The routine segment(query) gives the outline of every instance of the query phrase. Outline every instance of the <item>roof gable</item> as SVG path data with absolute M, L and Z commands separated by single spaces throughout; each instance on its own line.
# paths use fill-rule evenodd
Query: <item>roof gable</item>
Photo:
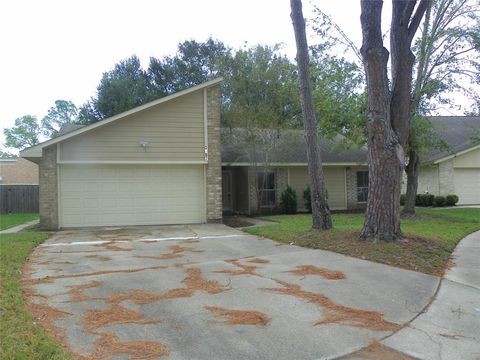
M 139 112 L 167 102 L 196 91 L 210 87 L 223 81 L 223 78 L 217 78 L 198 85 L 153 101 L 126 111 L 106 119 L 102 120 L 90 125 L 81 127 L 57 137 L 46 141 L 32 147 L 25 149 L 20 152 L 20 156 L 28 158 L 42 157 L 42 148 L 56 144 L 81 134 L 83 134 L 129 116 Z

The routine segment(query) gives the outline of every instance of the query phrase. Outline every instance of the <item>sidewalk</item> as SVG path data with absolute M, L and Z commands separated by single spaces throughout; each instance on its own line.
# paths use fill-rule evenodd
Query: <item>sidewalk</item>
M 422 360 L 480 360 L 480 230 L 464 238 L 458 245 L 453 254 L 454 265 L 445 274 L 434 299 L 427 309 L 401 330 L 384 339 L 381 343 L 386 347 L 383 351 L 388 352 L 392 349 L 391 356 L 397 352 Z M 346 359 L 368 359 L 369 349 L 350 355 Z M 398 353 L 398 359 L 403 358 Z
M 39 220 L 35 220 L 28 222 L 12 227 L 8 228 L 4 230 L 0 231 L 0 234 L 6 234 L 15 233 L 25 229 L 31 226 L 35 225 L 39 223 Z

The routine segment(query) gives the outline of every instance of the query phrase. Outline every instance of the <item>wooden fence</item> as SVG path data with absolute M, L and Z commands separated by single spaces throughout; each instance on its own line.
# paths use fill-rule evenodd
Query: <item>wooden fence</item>
M 0 214 L 15 213 L 38 213 L 39 209 L 39 185 L 0 185 Z

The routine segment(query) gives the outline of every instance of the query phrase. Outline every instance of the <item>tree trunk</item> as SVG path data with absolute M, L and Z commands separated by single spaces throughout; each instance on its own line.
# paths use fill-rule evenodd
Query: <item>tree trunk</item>
M 361 239 L 370 238 L 391 241 L 401 239 L 400 222 L 400 202 L 401 180 L 405 164 L 405 149 L 408 142 L 410 119 L 410 96 L 414 58 L 410 49 L 412 40 L 425 11 L 428 0 L 421 0 L 416 12 L 411 19 L 417 0 L 393 0 L 391 32 L 392 68 L 392 92 L 389 91 L 387 68 L 389 52 L 383 45 L 381 23 L 383 0 L 361 0 L 361 19 L 363 42 L 361 52 L 364 62 L 367 83 L 368 109 L 367 129 L 368 137 L 369 189 L 364 227 L 361 233 Z
M 415 216 L 415 203 L 418 186 L 418 172 L 419 156 L 413 148 L 410 148 L 409 153 L 409 162 L 406 168 L 407 180 L 407 186 L 405 202 L 403 212 L 403 214 L 411 216 Z
M 298 66 L 299 86 L 303 118 L 304 133 L 307 147 L 307 156 L 311 193 L 312 215 L 313 223 L 312 228 L 325 230 L 332 228 L 332 223 L 329 206 L 326 197 L 326 191 L 317 131 L 317 121 L 312 98 L 310 82 L 308 48 L 301 0 L 291 0 L 291 17 L 293 24 L 297 49 L 297 54 L 296 58 Z

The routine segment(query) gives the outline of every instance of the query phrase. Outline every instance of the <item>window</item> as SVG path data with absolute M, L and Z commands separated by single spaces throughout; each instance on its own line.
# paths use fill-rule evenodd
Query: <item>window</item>
M 360 202 L 365 202 L 367 201 L 368 193 L 368 171 L 357 171 L 356 175 L 357 177 L 357 201 Z
M 258 187 L 260 195 L 260 207 L 275 207 L 275 177 L 274 172 L 268 172 L 266 173 L 261 173 L 257 174 Z

